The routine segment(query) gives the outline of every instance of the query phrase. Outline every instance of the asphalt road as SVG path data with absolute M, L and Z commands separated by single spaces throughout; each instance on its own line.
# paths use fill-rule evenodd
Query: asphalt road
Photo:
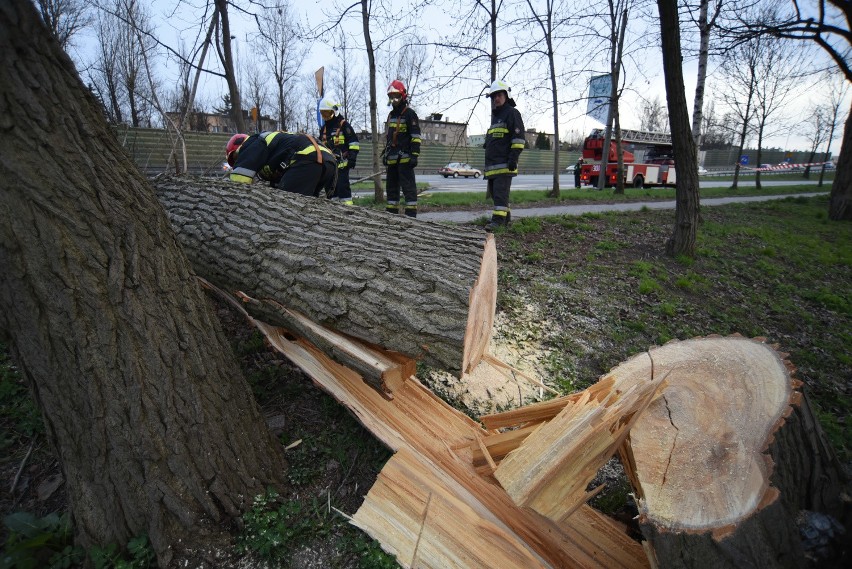
M 468 192 L 485 191 L 486 183 L 484 179 L 464 178 L 444 178 L 439 175 L 423 175 L 417 174 L 417 182 L 428 182 L 430 186 L 429 192 Z M 512 181 L 512 191 L 535 190 L 549 189 L 552 185 L 552 175 L 520 175 Z M 714 179 L 711 177 L 700 180 L 699 188 L 726 187 L 731 183 L 728 179 Z M 772 180 L 772 185 L 782 186 L 787 185 L 816 184 L 817 180 L 777 181 Z M 573 175 L 560 175 L 560 189 L 574 189 Z M 742 187 L 754 187 L 754 181 L 739 181 L 738 185 Z M 768 180 L 764 179 L 762 183 L 766 184 Z

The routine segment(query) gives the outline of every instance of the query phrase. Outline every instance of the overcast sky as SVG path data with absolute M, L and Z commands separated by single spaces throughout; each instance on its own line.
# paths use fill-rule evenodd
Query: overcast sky
M 653 45 L 658 30 L 640 21 L 640 15 L 636 11 L 627 40 L 627 50 L 631 55 L 627 62 L 625 80 L 630 89 L 626 90 L 621 103 L 622 128 L 639 128 L 641 98 L 665 100 L 665 89 L 658 48 Z M 441 112 L 453 122 L 469 122 L 468 134 L 483 133 L 490 123 L 490 110 L 487 99 L 477 96 L 488 83 L 487 69 L 481 78 L 469 77 L 467 81 L 451 89 L 430 90 L 426 80 L 422 81 L 425 93 L 413 92 L 413 105 L 421 117 L 433 112 Z M 568 68 L 585 66 L 588 71 L 580 74 L 567 85 L 560 87 L 560 99 L 567 102 L 560 106 L 560 134 L 563 140 L 571 129 L 584 135 L 604 125 L 585 115 L 589 78 L 606 70 L 606 62 L 580 61 L 584 57 L 582 44 L 568 42 L 563 45 L 558 64 Z M 546 102 L 550 95 L 544 90 L 532 93 L 526 92 L 533 83 L 530 72 L 521 64 L 512 68 L 504 78 L 513 86 L 513 94 L 527 127 L 550 133 L 554 131 L 552 113 Z M 173 12 L 174 0 L 154 0 L 151 4 L 151 14 L 158 35 L 164 43 L 176 46 L 181 29 L 185 43 L 189 43 L 197 32 L 200 10 L 188 4 L 181 5 L 177 12 Z M 254 22 L 231 9 L 231 34 L 236 37 L 235 50 L 238 66 L 250 57 L 248 41 L 255 32 Z M 791 96 L 783 114 L 790 120 L 803 115 L 809 104 L 822 96 L 823 91 L 809 83 Z M 318 40 L 312 45 L 309 57 L 303 62 L 302 73 L 310 77 L 318 67 L 336 67 L 336 57 L 327 43 Z M 433 7 L 421 20 L 419 32 L 432 42 L 441 34 L 448 34 L 447 15 Z M 800 134 L 801 128 L 790 127 L 766 141 L 763 147 L 778 147 L 786 149 L 804 149 L 810 144 Z M 294 1 L 294 9 L 303 21 L 316 24 L 322 20 L 318 12 L 332 5 L 327 2 Z M 223 79 L 207 76 L 201 86 L 202 98 L 216 102 L 227 90 Z M 72 55 L 78 62 L 92 59 L 94 40 L 92 33 L 79 37 Z M 687 58 L 684 65 L 686 95 L 691 109 L 696 79 L 696 62 Z M 378 82 L 380 122 L 386 109 L 383 93 L 391 78 L 380 75 Z M 709 101 L 720 87 L 716 76 L 710 74 L 705 101 Z M 366 54 L 358 53 L 353 59 L 362 74 L 366 74 Z M 501 49 L 509 48 L 514 38 L 505 33 L 497 38 Z M 346 29 L 360 38 L 360 21 L 345 22 Z M 452 70 L 442 69 L 436 60 L 433 65 L 436 74 L 443 75 Z M 176 70 L 165 68 L 159 70 L 164 77 L 173 77 Z M 839 136 L 831 149 L 836 153 L 839 149 Z M 722 106 L 717 100 L 716 111 L 721 116 Z M 383 36 L 382 30 L 376 30 L 374 39 Z M 405 0 L 396 0 L 403 11 Z M 356 125 L 360 122 L 357 117 L 350 117 Z M 537 29 L 531 28 L 529 32 L 533 37 Z M 815 52 L 817 58 L 824 58 L 821 52 Z M 204 0 L 193 0 L 203 4 Z

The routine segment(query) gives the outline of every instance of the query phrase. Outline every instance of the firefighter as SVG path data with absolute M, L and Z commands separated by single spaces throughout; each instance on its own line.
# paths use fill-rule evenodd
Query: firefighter
M 326 96 L 320 103 L 319 107 L 323 122 L 319 135 L 323 145 L 331 149 L 338 162 L 338 173 L 334 200 L 338 200 L 347 205 L 353 205 L 349 171 L 355 168 L 357 157 L 360 147 L 358 138 L 353 128 L 340 113 L 338 104 Z
M 280 131 L 268 131 L 253 135 L 237 134 L 231 137 L 226 146 L 226 156 L 228 163 L 233 169 L 230 174 L 230 180 L 241 183 L 251 183 L 256 176 L 269 182 L 271 186 L 286 191 L 308 196 L 318 197 L 323 188 L 329 197 L 334 192 L 337 173 L 337 161 L 330 150 L 319 144 L 312 136 L 301 133 L 291 133 Z
M 387 92 L 392 109 L 388 117 L 386 127 L 386 144 L 383 154 L 383 162 L 387 169 L 387 199 L 386 212 L 399 214 L 400 187 L 405 198 L 405 215 L 416 219 L 417 211 L 417 193 L 414 169 L 417 165 L 421 144 L 419 120 L 416 113 L 408 105 L 408 97 L 406 88 L 402 81 L 395 80 L 390 83 Z
M 574 169 L 574 177 L 575 189 L 581 189 L 581 170 L 584 163 L 584 158 L 580 157 L 577 162 Z
M 518 174 L 518 158 L 525 145 L 525 128 L 520 114 L 513 99 L 508 96 L 512 88 L 504 81 L 496 79 L 491 85 L 487 97 L 491 98 L 492 114 L 492 121 L 485 138 L 485 162 L 484 175 L 488 185 L 487 193 L 493 200 L 494 205 L 490 222 L 486 226 L 486 231 L 493 231 L 508 224 L 511 219 L 509 204 L 509 197 L 512 178 Z

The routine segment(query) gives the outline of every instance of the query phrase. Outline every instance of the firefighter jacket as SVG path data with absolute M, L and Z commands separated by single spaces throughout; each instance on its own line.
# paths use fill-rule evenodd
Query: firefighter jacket
M 518 158 L 525 145 L 525 129 L 522 118 L 512 99 L 508 99 L 506 103 L 492 111 L 492 123 L 487 131 L 484 145 L 485 151 L 485 159 L 484 178 L 489 178 L 503 175 L 516 176 Z M 515 169 L 509 169 L 509 164 L 513 165 Z
M 352 126 L 346 121 L 344 117 L 338 115 L 325 122 L 320 129 L 319 135 L 320 141 L 323 145 L 330 149 L 338 160 L 338 169 L 344 169 L 349 167 L 349 161 L 355 162 L 360 149 L 359 140 Z
M 249 136 L 240 147 L 230 178 L 232 182 L 251 183 L 256 175 L 257 176 L 274 184 L 280 179 L 286 169 L 297 160 L 309 160 L 321 163 L 326 159 L 334 160 L 331 151 L 319 144 L 306 134 L 277 131 L 269 131 Z
M 417 114 L 406 105 L 402 109 L 393 108 L 389 114 L 386 125 L 386 142 L 384 162 L 388 165 L 407 164 L 412 156 L 420 156 L 421 138 L 419 122 Z

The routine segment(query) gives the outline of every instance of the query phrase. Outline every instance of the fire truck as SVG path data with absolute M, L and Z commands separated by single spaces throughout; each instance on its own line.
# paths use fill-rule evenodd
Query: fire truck
M 625 185 L 640 188 L 648 186 L 673 186 L 677 178 L 670 134 L 622 129 L 623 159 L 624 163 Z M 585 162 L 581 168 L 580 182 L 597 187 L 603 159 L 603 148 L 605 140 L 605 130 L 596 128 L 584 141 L 582 155 Z M 606 186 L 615 186 L 617 178 L 617 149 L 615 140 L 611 140 L 606 167 Z

